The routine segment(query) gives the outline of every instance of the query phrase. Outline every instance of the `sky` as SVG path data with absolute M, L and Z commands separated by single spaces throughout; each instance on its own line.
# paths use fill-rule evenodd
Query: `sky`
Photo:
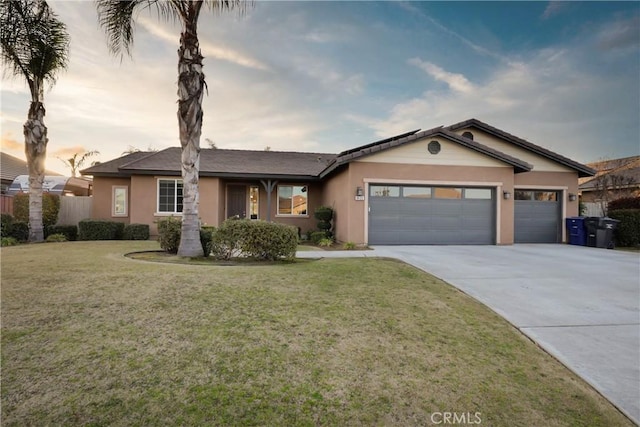
M 416 129 L 427 129 L 475 118 L 582 163 L 640 154 L 640 2 L 353 2 L 257 1 L 244 14 L 203 12 L 198 26 L 208 92 L 203 101 L 204 117 L 201 146 L 214 142 L 217 148 L 334 153 Z M 131 56 L 111 56 L 92 1 L 48 1 L 67 27 L 71 38 L 69 67 L 45 94 L 46 118 L 49 139 L 47 169 L 69 174 L 60 158 L 96 149 L 101 153 L 87 161 L 109 161 L 131 149 L 156 150 L 179 145 L 177 118 L 177 52 L 180 34 L 180 24 L 163 21 L 148 10 L 138 13 Z M 0 125 L 3 151 L 24 159 L 22 126 L 26 119 L 30 96 L 24 80 L 2 76 Z

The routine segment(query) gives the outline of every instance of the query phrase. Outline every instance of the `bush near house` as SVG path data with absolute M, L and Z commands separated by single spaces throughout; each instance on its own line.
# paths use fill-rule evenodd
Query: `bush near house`
M 215 258 L 226 260 L 239 256 L 249 257 L 254 259 L 271 261 L 283 258 L 288 259 L 294 258 L 298 240 L 297 228 L 286 225 L 262 221 L 242 220 L 227 220 L 213 233 L 212 254 Z
M 150 229 L 148 224 L 139 224 L 133 223 L 135 224 L 128 224 L 124 226 L 123 235 L 123 240 L 148 240 L 150 236 Z
M 42 208 L 43 216 L 43 226 L 46 227 L 55 225 L 57 221 L 60 207 L 60 199 L 58 195 L 54 195 L 47 193 L 43 193 L 43 204 Z M 18 221 L 29 222 L 29 194 L 25 193 L 21 193 L 14 196 L 14 219 Z
M 19 242 L 27 242 L 29 237 L 29 223 L 22 221 L 13 221 L 11 228 L 11 233 L 9 237 L 13 237 Z
M 616 245 L 622 247 L 631 247 L 640 246 L 640 197 L 628 197 L 611 201 L 608 206 L 608 217 L 621 221 L 614 232 L 614 237 Z
M 320 231 L 324 233 L 323 238 L 333 238 L 333 233 L 331 232 L 332 226 L 331 222 L 334 216 L 334 212 L 333 208 L 326 206 L 319 206 L 314 212 L 314 217 L 318 220 L 317 227 Z M 314 241 L 315 244 L 319 243 Z M 313 235 L 312 238 L 313 241 Z
M 79 232 L 78 239 L 83 241 L 90 240 L 122 240 L 123 237 L 125 224 L 121 222 L 102 220 L 96 220 L 86 219 L 79 222 L 78 229 Z
M 14 219 L 13 216 L 7 213 L 2 213 L 0 216 L 0 237 L 9 237 L 11 236 Z
M 67 240 L 66 236 L 65 235 L 60 233 L 55 233 L 57 234 L 52 234 L 47 237 L 45 241 L 48 243 L 61 242 L 66 242 Z
M 60 234 L 64 235 L 67 241 L 76 241 L 78 238 L 78 226 L 74 225 L 56 225 L 50 226 L 45 228 L 45 237 L 55 234 Z
M 162 249 L 169 253 L 175 254 L 178 252 L 181 236 L 181 219 L 173 217 L 169 217 L 158 222 L 158 241 Z M 212 250 L 213 231 L 216 227 L 205 227 L 200 228 L 200 239 L 204 254 L 204 257 L 208 257 Z

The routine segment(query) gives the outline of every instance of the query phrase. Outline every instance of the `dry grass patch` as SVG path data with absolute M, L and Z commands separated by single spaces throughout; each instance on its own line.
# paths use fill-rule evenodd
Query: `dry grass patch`
M 374 259 L 331 259 L 264 266 L 201 266 L 149 263 L 123 258 L 125 252 L 156 248 L 154 242 L 72 242 L 53 245 L 29 245 L 2 249 L 2 425 L 430 425 L 433 412 L 481 413 L 482 425 L 501 426 L 612 426 L 632 424 L 596 392 L 489 310 L 437 279 L 399 262 Z

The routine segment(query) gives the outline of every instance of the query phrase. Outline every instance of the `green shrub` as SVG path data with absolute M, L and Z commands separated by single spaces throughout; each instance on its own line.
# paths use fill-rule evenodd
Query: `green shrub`
M 63 234 L 66 238 L 67 241 L 76 241 L 78 238 L 78 226 L 74 225 L 53 225 L 55 226 L 45 227 L 45 235 L 48 236 L 55 234 Z
M 21 221 L 14 221 L 11 228 L 11 235 L 9 236 L 14 238 L 20 242 L 24 242 L 28 241 L 29 237 L 29 224 L 25 222 Z
M 106 220 L 98 220 L 86 219 L 79 222 L 78 229 L 78 239 L 83 241 L 92 240 L 121 240 L 123 236 L 125 223 Z
M 2 237 L 1 239 L 0 246 L 4 247 L 7 246 L 13 246 L 18 245 L 19 242 L 13 237 Z
M 133 223 L 135 224 L 128 224 L 124 226 L 123 235 L 123 240 L 148 240 L 150 236 L 150 229 L 148 224 L 139 224 Z
M 158 221 L 158 240 L 162 249 L 169 253 L 177 254 L 181 236 L 181 218 L 169 217 Z
M 322 231 L 328 231 L 330 230 L 332 226 L 330 222 L 325 222 L 321 221 L 317 223 L 317 228 Z
M 326 206 L 321 206 L 316 209 L 314 213 L 314 217 L 319 221 L 324 222 L 330 222 L 333 218 L 333 212 L 334 214 L 333 208 Z
M 46 227 L 55 225 L 57 221 L 60 207 L 60 196 L 47 193 L 43 193 L 43 203 L 42 207 L 43 217 L 43 226 Z M 29 193 L 19 193 L 14 196 L 14 219 L 28 223 L 29 221 Z
M 356 245 L 354 242 L 345 242 L 343 245 L 343 249 L 346 250 L 352 250 L 356 249 L 357 246 Z
M 328 232 L 322 231 L 311 232 L 310 238 L 311 242 L 317 245 L 318 245 L 321 240 L 329 237 L 327 233 Z
M 332 246 L 333 242 L 333 240 L 329 238 L 324 238 L 319 241 L 318 246 L 324 247 L 328 247 Z
M 66 236 L 64 234 L 60 233 L 50 234 L 46 239 L 47 244 L 48 243 L 55 242 L 66 242 L 67 240 Z
M 297 228 L 281 224 L 250 220 L 227 220 L 213 233 L 212 248 L 212 255 L 218 259 L 228 259 L 239 256 L 244 256 L 260 260 L 276 260 L 281 258 L 292 259 L 295 255 L 298 239 Z
M 622 198 L 614 200 L 608 203 L 608 208 L 607 206 L 608 211 L 624 210 L 631 209 L 640 209 L 640 197 L 625 197 L 627 198 Z
M 298 240 L 298 231 L 297 227 L 281 224 L 262 221 L 249 221 L 248 232 L 242 239 L 241 250 L 247 256 L 256 259 L 274 261 L 282 258 L 291 259 L 295 258 Z
M 212 250 L 211 255 L 217 259 L 227 260 L 241 255 L 241 251 L 242 239 L 248 235 L 250 224 L 254 221 L 248 220 L 228 219 L 213 233 L 212 240 Z
M 621 221 L 617 225 L 614 235 L 616 245 L 622 247 L 629 247 L 640 246 L 640 209 L 622 209 L 618 210 L 609 210 L 609 217 Z
M 14 223 L 14 219 L 11 214 L 6 213 L 2 213 L 0 216 L 0 237 L 7 237 L 11 236 L 13 221 Z
M 212 244 L 213 234 L 215 231 L 215 227 L 202 227 L 200 230 L 200 239 L 203 250 L 203 257 L 207 257 L 211 254 L 212 250 Z

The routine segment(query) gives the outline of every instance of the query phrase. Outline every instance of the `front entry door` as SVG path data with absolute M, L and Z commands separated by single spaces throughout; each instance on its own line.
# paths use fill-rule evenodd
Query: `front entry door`
M 227 218 L 236 216 L 240 218 L 246 218 L 247 192 L 246 194 L 247 188 L 245 185 L 227 185 Z

